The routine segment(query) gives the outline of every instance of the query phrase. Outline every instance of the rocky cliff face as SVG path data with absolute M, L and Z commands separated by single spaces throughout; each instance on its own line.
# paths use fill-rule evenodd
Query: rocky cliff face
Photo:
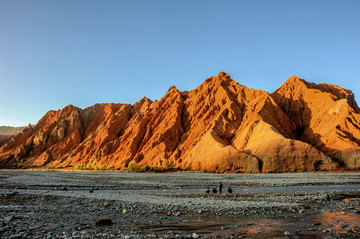
M 336 86 L 324 84 L 317 85 L 292 76 L 287 82 L 272 94 L 260 90 L 250 89 L 232 80 L 228 74 L 221 72 L 217 76 L 211 77 L 193 91 L 181 92 L 174 86 L 158 101 L 153 102 L 145 97 L 134 105 L 122 104 L 98 104 L 82 110 L 70 105 L 59 111 L 50 111 L 34 127 L 30 126 L 0 148 L 0 166 L 9 167 L 15 163 L 21 163 L 25 166 L 69 167 L 78 164 L 107 165 L 119 168 L 126 167 L 132 160 L 142 165 L 159 166 L 165 161 L 172 162 L 176 166 L 188 170 L 199 170 L 213 172 L 289 172 L 300 171 L 333 170 L 338 166 L 353 169 L 360 168 L 360 119 L 359 110 L 351 92 Z

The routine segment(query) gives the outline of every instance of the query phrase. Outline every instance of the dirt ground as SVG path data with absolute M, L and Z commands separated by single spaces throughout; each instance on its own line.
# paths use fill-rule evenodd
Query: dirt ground
M 0 170 L 0 238 L 360 238 L 360 173 L 297 173 L 275 174 L 213 174 L 193 172 L 165 173 L 139 173 L 60 171 L 30 171 Z M 207 193 L 207 188 L 211 191 L 218 188 L 220 181 L 223 185 L 222 193 Z M 230 187 L 232 192 L 228 193 Z

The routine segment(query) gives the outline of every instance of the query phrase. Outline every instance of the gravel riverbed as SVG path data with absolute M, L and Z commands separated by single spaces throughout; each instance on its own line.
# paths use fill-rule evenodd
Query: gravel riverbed
M 360 173 L 352 172 L 264 174 L 213 174 L 194 172 L 164 173 L 87 172 L 75 171 L 34 171 L 0 170 L 0 238 L 275 238 L 360 238 Z M 206 193 L 207 189 L 217 188 L 220 181 L 223 185 L 223 193 Z M 228 187 L 232 188 L 232 193 L 227 193 Z M 105 220 L 95 222 L 101 218 Z

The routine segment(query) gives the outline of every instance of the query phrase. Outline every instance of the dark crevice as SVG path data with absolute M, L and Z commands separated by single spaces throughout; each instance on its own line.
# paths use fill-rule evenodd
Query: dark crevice
M 295 136 L 296 138 L 294 139 L 302 141 L 305 129 L 304 126 L 298 126 L 295 131 Z
M 341 129 L 341 127 L 339 125 L 335 128 L 340 132 L 337 132 L 338 135 L 344 138 L 346 138 L 360 146 L 360 139 L 356 138 L 353 134 L 347 131 Z
M 356 129 L 360 130 L 360 128 L 357 124 L 356 125 L 350 117 L 347 117 L 346 120 L 348 120 Z
M 317 161 L 316 161 L 314 165 L 315 171 L 321 171 L 323 167 L 322 167 L 324 164 L 325 163 L 321 160 Z
M 182 106 L 180 116 L 181 127 L 180 127 L 182 131 L 183 132 L 179 135 L 178 140 L 178 141 L 171 154 L 173 154 L 179 146 L 181 142 L 182 137 L 185 133 L 186 135 L 185 122 L 185 118 L 184 120 L 185 114 L 185 107 L 186 109 L 184 101 L 181 102 Z M 181 96 L 183 100 L 183 96 L 181 94 Z M 179 157 L 180 159 L 180 156 Z
M 259 164 L 259 171 L 262 172 L 263 168 L 263 161 L 258 158 L 257 157 Z

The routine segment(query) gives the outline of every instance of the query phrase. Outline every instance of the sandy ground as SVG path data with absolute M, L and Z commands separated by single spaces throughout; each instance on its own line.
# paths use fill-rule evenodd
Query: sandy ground
M 189 172 L 175 173 L 143 173 L 44 171 L 22 171 L 0 170 L 0 238 L 275 238 L 360 238 L 360 173 L 297 173 L 275 174 L 214 174 Z M 206 193 L 207 189 L 217 188 L 220 181 L 223 185 L 222 193 Z M 112 220 L 110 225 L 95 225 L 96 219 L 105 218 Z M 227 193 L 229 186 L 233 193 Z M 62 191 L 65 186 L 68 191 Z

